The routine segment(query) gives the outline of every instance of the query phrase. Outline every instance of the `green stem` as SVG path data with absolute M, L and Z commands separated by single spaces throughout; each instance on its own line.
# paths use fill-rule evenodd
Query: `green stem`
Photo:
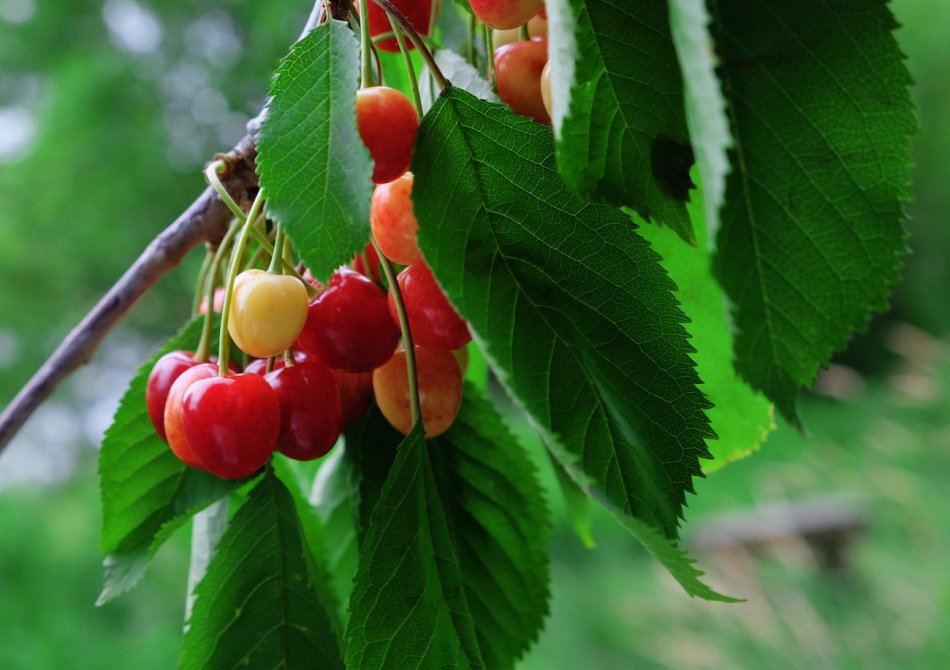
M 444 90 L 451 85 L 439 68 L 425 41 L 401 12 L 388 0 L 372 0 L 376 5 L 380 7 L 395 21 L 416 47 L 439 86 L 440 90 Z M 361 4 L 368 0 L 360 0 Z
M 469 16 L 468 31 L 468 37 L 466 42 L 467 60 L 473 67 L 477 67 L 476 60 L 475 36 L 476 30 L 477 20 L 474 14 Z
M 493 35 L 492 28 L 486 24 L 483 27 L 487 58 L 487 68 L 488 80 L 490 84 L 494 84 L 495 80 L 494 60 Z
M 520 25 L 519 34 L 519 39 L 522 41 L 530 41 L 530 35 L 527 23 Z
M 360 12 L 361 55 L 362 69 L 362 78 L 361 85 L 365 88 L 373 86 L 372 65 L 370 58 L 372 51 L 372 42 L 369 30 L 368 9 L 368 4 L 367 0 L 359 0 Z
M 392 290 L 395 305 L 405 346 L 407 371 L 410 399 L 410 405 L 412 424 L 416 425 L 421 419 L 421 415 L 418 385 L 418 380 L 413 340 L 404 301 L 397 281 L 395 270 L 391 261 L 383 254 L 374 238 L 371 235 L 371 241 L 375 248 L 378 256 L 380 265 Z
M 235 236 L 242 226 L 236 222 L 231 225 L 226 234 L 219 244 L 212 261 L 206 288 L 207 309 L 204 318 L 203 326 L 198 348 L 195 354 L 195 360 L 202 362 L 207 361 L 210 354 L 211 340 L 214 312 L 214 297 L 218 272 Z
M 207 250 L 197 277 L 191 315 L 193 319 L 199 314 L 201 301 L 205 293 L 205 286 L 208 279 L 208 274 L 213 260 L 214 254 Z
M 283 257 L 284 239 L 283 225 L 277 223 L 277 232 L 273 248 L 271 254 L 271 260 L 268 269 L 268 273 L 281 274 Z
M 239 221 L 243 222 L 245 218 L 245 214 L 221 182 L 218 173 L 227 167 L 223 161 L 218 160 L 208 164 L 204 170 L 204 174 L 208 182 L 216 192 L 221 200 L 229 209 Z
M 224 302 L 222 310 L 219 346 L 219 376 L 227 376 L 229 368 L 230 341 L 228 327 L 233 287 L 241 265 L 241 261 L 248 243 L 251 230 L 255 228 L 255 221 L 264 200 L 264 189 L 260 189 L 250 209 L 241 229 L 241 234 L 232 253 L 225 288 Z
M 306 281 L 289 260 L 281 257 L 284 273 L 292 275 L 304 283 L 310 297 L 316 296 L 316 289 Z M 274 247 L 263 233 L 254 226 L 250 233 L 269 256 L 274 254 Z
M 406 44 L 404 36 L 402 31 L 391 15 L 387 15 L 391 25 L 397 42 L 404 59 L 407 73 L 409 78 L 416 109 L 420 119 L 424 114 L 418 83 L 410 52 Z

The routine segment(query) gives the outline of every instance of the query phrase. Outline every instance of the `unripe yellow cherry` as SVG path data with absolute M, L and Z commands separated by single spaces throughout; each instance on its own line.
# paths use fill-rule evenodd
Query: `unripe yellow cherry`
M 540 85 L 542 100 L 544 107 L 547 112 L 549 117 L 553 118 L 552 109 L 550 71 L 550 60 L 545 65 L 541 74 Z
M 307 316 L 308 294 L 302 282 L 293 276 L 274 274 L 256 269 L 250 269 L 241 273 L 236 277 L 231 298 L 228 331 L 231 337 L 241 350 L 256 358 L 274 356 L 291 347 L 303 328 Z

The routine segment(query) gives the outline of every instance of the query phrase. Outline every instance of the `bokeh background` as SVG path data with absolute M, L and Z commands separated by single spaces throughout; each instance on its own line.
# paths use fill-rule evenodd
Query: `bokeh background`
M 914 201 L 908 204 L 911 254 L 890 311 L 852 343 L 802 402 L 808 437 L 780 424 L 760 452 L 698 482 L 683 536 L 713 585 L 748 602 L 729 606 L 691 600 L 606 513 L 593 512 L 595 550 L 585 549 L 569 528 L 557 496 L 551 496 L 556 520 L 552 551 L 554 594 L 548 627 L 520 667 L 529 670 L 572 668 L 950 668 L 950 513 L 950 167 L 950 3 L 894 0 L 901 42 L 914 78 L 922 132 L 914 143 Z M 199 170 L 212 153 L 232 146 L 262 102 L 270 74 L 307 17 L 310 3 L 290 0 L 150 0 L 0 0 L 0 400 L 5 405 L 60 340 L 148 243 L 204 187 Z M 93 606 L 101 582 L 95 461 L 97 444 L 134 369 L 188 315 L 199 254 L 194 254 L 138 305 L 93 361 L 68 382 L 0 458 L 0 668 L 161 669 L 175 667 L 181 630 L 188 554 L 187 528 L 162 549 L 138 589 L 100 609 Z

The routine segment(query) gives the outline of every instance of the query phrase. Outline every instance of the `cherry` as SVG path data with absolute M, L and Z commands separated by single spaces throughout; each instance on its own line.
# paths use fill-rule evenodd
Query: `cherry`
M 525 23 L 542 9 L 544 4 L 544 0 L 469 0 L 472 11 L 484 23 L 494 28 L 503 29 L 510 29 L 515 28 Z
M 339 437 L 341 429 L 342 408 L 341 397 L 333 374 L 323 365 L 314 361 L 309 361 L 271 371 L 264 378 L 276 395 L 280 409 L 280 429 L 276 448 L 289 457 L 303 461 L 312 460 L 323 456 L 331 449 Z
M 423 259 L 417 241 L 418 223 L 414 215 L 411 195 L 414 179 L 412 172 L 408 172 L 394 181 L 377 187 L 372 197 L 370 219 L 372 233 L 383 254 L 393 262 L 403 265 L 410 265 Z
M 331 370 L 338 387 L 342 404 L 342 423 L 344 427 L 351 424 L 366 414 L 372 404 L 373 396 L 372 372 L 358 373 L 349 373 Z
M 248 363 L 244 370 L 245 373 L 256 374 L 263 376 L 268 373 L 266 369 L 267 359 L 256 359 Z M 283 356 L 277 356 L 274 360 L 272 371 L 284 368 L 286 364 Z M 295 363 L 301 363 L 309 359 L 304 352 L 294 352 L 294 359 Z
M 292 276 L 275 274 L 251 268 L 239 274 L 235 281 L 231 301 L 231 310 L 228 331 L 237 346 L 250 355 L 259 358 L 273 356 L 290 347 L 302 329 L 307 315 L 308 295 L 303 283 Z
M 450 350 L 459 348 L 465 345 L 472 339 L 466 323 L 451 304 L 439 285 L 427 263 L 421 262 L 409 266 L 398 275 L 397 279 L 404 302 L 414 343 L 426 347 Z M 390 290 L 389 301 L 389 309 L 393 319 L 397 319 L 394 295 Z
M 512 108 L 515 113 L 532 118 L 539 123 L 550 124 L 550 118 L 543 104 L 541 89 L 541 75 L 547 60 L 547 37 L 537 37 L 527 41 L 517 42 L 503 46 L 495 50 L 494 57 L 496 80 L 499 97 Z
M 432 8 L 433 0 L 392 0 L 393 5 L 409 20 L 415 30 L 422 35 L 429 35 L 431 26 L 430 22 L 433 17 Z M 392 32 L 391 24 L 384 10 L 370 1 L 368 7 L 368 11 L 370 34 L 372 38 L 385 33 Z M 381 41 L 376 44 L 377 48 L 390 52 L 399 53 L 399 47 L 397 41 L 392 37 Z M 408 48 L 414 48 L 413 43 L 407 37 L 406 42 Z M 441 3 L 437 2 L 436 11 L 437 15 Z
M 542 100 L 545 110 L 550 118 L 552 115 L 551 87 L 550 62 L 547 62 L 542 71 L 540 85 Z
M 215 312 L 222 312 L 225 294 L 225 290 L 223 287 L 215 288 L 213 303 L 213 308 Z M 207 297 L 202 299 L 199 308 L 199 313 L 203 315 L 207 313 L 208 303 Z
M 386 362 L 392 355 L 401 333 L 390 316 L 385 297 L 381 289 L 364 275 L 345 267 L 339 269 L 330 280 L 328 289 L 311 301 L 304 327 L 295 346 L 330 368 L 347 372 L 368 372 Z
M 280 430 L 281 413 L 276 394 L 263 378 L 254 374 L 241 373 L 224 377 L 218 376 L 197 380 L 188 385 L 181 400 L 182 423 L 188 444 L 206 470 L 219 477 L 233 479 L 248 476 L 262 467 L 274 451 Z
M 386 86 L 375 86 L 361 89 L 357 92 L 356 111 L 358 130 L 363 142 L 367 147 L 375 163 L 372 178 L 376 184 L 387 183 L 399 177 L 408 169 L 420 119 L 413 104 L 401 91 Z
M 167 435 L 167 441 L 174 454 L 187 465 L 194 468 L 205 469 L 204 465 L 199 457 L 194 451 L 188 439 L 183 422 L 183 401 L 185 393 L 192 384 L 200 380 L 216 377 L 218 373 L 218 365 L 210 364 L 198 364 L 182 372 L 171 386 L 165 406 L 164 415 L 164 429 Z
M 462 392 L 462 377 L 456 360 L 450 351 L 415 346 L 415 354 L 420 406 L 426 437 L 435 437 L 445 432 L 453 422 L 460 408 Z M 412 426 L 405 350 L 398 350 L 388 362 L 373 372 L 373 387 L 378 406 L 391 425 L 404 434 L 408 434 Z
M 375 282 L 380 282 L 379 258 L 375 248 L 372 243 L 368 243 L 364 250 L 371 269 L 371 274 L 366 269 L 363 262 L 362 254 L 357 254 L 354 258 L 352 262 L 353 269 Z
M 520 32 L 520 28 L 515 28 L 506 30 L 493 29 L 493 45 L 495 49 L 521 40 Z M 548 32 L 548 24 L 546 18 L 541 15 L 543 11 L 531 18 L 527 23 L 528 34 L 529 38 L 540 36 L 547 36 Z
M 202 364 L 196 360 L 193 352 L 178 350 L 167 353 L 156 362 L 151 371 L 146 385 L 146 404 L 149 416 L 157 435 L 164 441 L 168 441 L 165 426 L 165 408 L 171 387 L 181 374 L 192 367 Z M 231 363 L 230 368 L 237 373 L 237 368 Z M 218 358 L 212 357 L 209 362 L 215 363 Z

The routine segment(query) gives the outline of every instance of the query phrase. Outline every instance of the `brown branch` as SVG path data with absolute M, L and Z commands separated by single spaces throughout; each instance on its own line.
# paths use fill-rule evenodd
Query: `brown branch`
M 215 246 L 224 234 L 232 215 L 212 189 L 207 188 L 174 222 L 153 240 L 133 264 L 63 341 L 0 415 L 0 454 L 33 413 L 55 390 L 61 382 L 92 357 L 102 340 L 121 320 L 138 299 L 179 263 L 195 247 L 205 241 Z M 267 108 L 248 123 L 248 133 L 231 152 L 214 157 L 225 162 L 229 169 L 221 180 L 240 205 L 247 207 L 256 193 L 257 181 L 254 165 L 256 154 L 255 139 Z M 334 18 L 347 19 L 349 4 L 347 0 L 317 0 L 301 34 L 301 38 L 322 22 L 327 3 Z

